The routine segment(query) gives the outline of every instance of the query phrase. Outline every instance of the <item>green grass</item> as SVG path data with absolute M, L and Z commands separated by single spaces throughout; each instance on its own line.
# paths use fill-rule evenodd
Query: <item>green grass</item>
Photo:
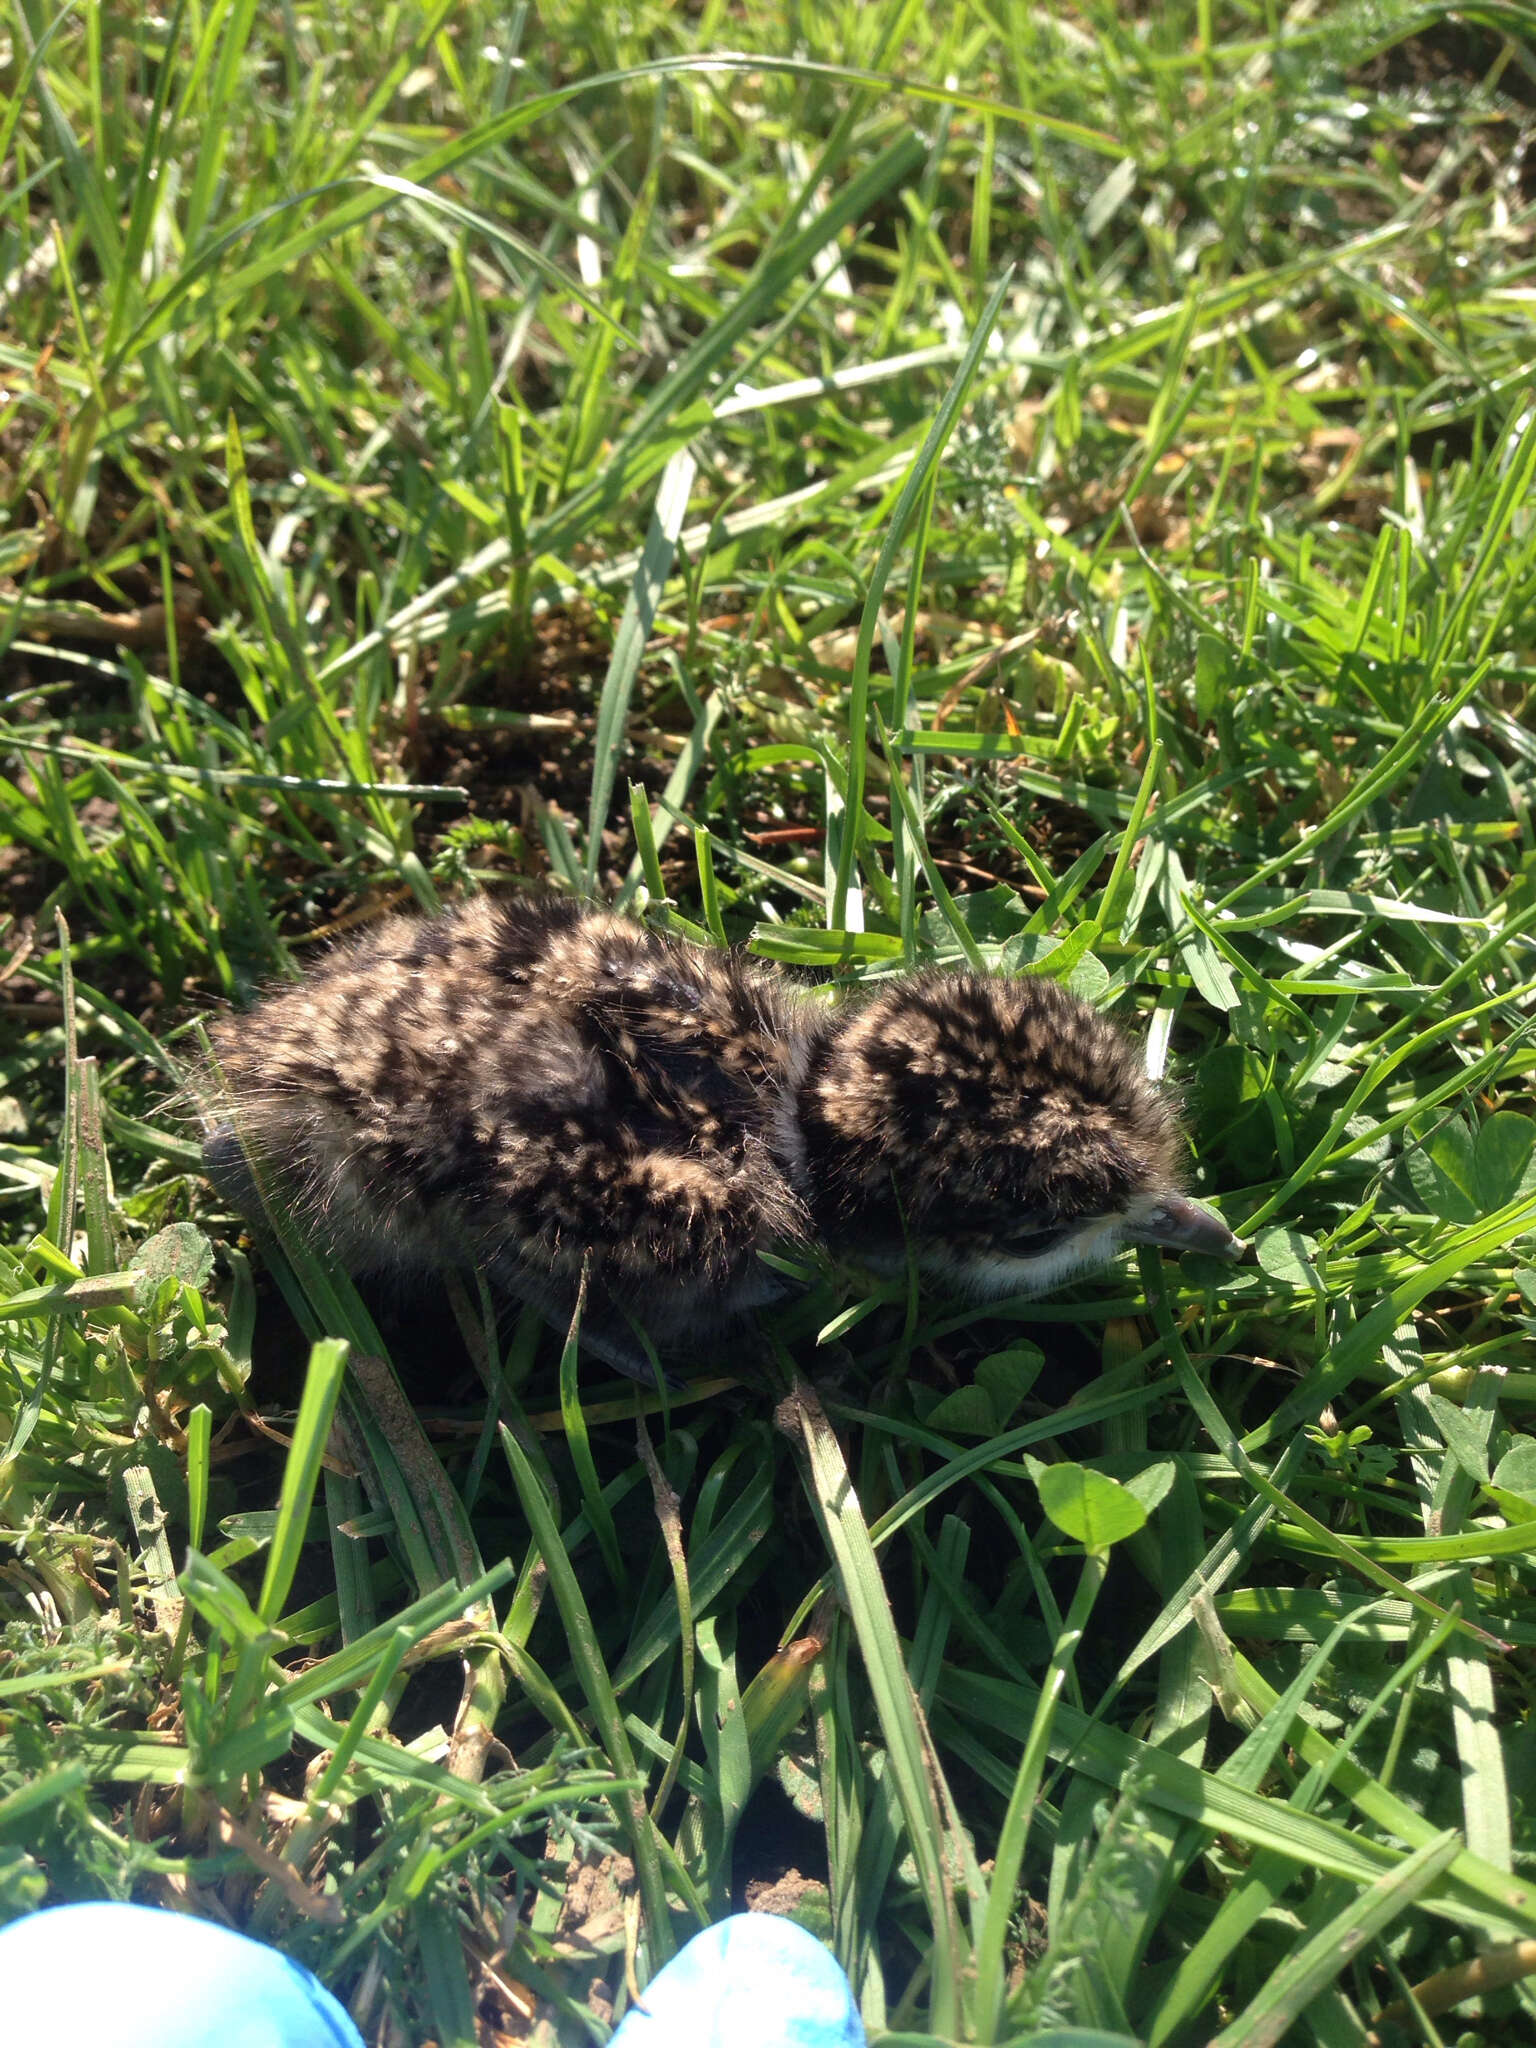
M 1228 2044 L 1535 2041 L 1531 1696 L 1536 1280 L 1533 371 L 1535 17 L 1520 6 L 1023 5 L 365 10 L 182 4 L 164 14 L 13 0 L 0 31 L 0 879 L 12 911 L 0 963 L 0 1915 L 85 1895 L 185 1904 L 283 1942 L 352 2002 L 370 2043 L 604 2040 L 603 2016 L 750 1880 L 802 1869 L 800 1909 L 848 1966 L 875 2041 Z M 1131 1260 L 1059 1299 L 974 1309 L 848 1271 L 777 1317 L 781 1393 L 721 1371 L 659 1405 L 460 1294 L 445 1327 L 379 1331 L 343 1276 L 302 1255 L 262 1268 L 202 1181 L 180 1088 L 202 1014 L 304 964 L 314 934 L 393 905 L 547 881 L 758 952 L 831 987 L 934 961 L 1055 974 L 1137 1026 L 1188 1102 L 1196 1184 L 1257 1247 L 1245 1266 Z

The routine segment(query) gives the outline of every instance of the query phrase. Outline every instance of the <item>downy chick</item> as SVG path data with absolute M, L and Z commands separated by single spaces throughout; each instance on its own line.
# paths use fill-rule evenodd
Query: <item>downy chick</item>
M 900 1269 L 908 1254 L 974 1297 L 1040 1291 L 1134 1241 L 1229 1254 L 1241 1248 L 1221 1219 L 1180 1192 L 1178 1117 L 1120 1030 L 1052 981 L 933 973 L 899 978 L 830 1010 L 760 963 L 686 943 L 564 898 L 479 900 L 431 920 L 393 919 L 333 954 L 302 981 L 215 1025 L 205 1166 L 220 1193 L 254 1222 L 265 1208 L 356 1273 L 469 1267 L 564 1328 L 586 1264 L 585 1341 L 618 1368 L 649 1379 L 629 1318 L 643 1326 L 663 1356 L 686 1357 L 782 1289 L 759 1251 L 852 1253 L 879 1269 Z

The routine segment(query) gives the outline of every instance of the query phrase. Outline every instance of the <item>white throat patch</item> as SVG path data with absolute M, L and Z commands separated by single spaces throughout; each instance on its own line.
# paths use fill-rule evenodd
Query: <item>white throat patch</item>
M 1033 1256 L 1000 1252 L 957 1253 L 953 1248 L 939 1247 L 922 1254 L 921 1263 L 929 1270 L 942 1273 L 973 1298 L 982 1299 L 1047 1292 L 1073 1274 L 1100 1265 L 1114 1257 L 1126 1240 L 1124 1216 L 1084 1219 L 1056 1243 Z

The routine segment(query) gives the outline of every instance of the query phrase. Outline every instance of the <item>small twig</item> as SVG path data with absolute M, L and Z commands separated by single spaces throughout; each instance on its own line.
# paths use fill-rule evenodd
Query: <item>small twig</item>
M 681 1625 L 682 1697 L 685 1703 L 692 1699 L 695 1648 L 691 1620 L 691 1599 L 682 1529 L 680 1498 L 661 1468 L 650 1440 L 642 1413 L 636 1417 L 637 1450 L 651 1486 L 654 1506 L 673 1578 Z M 651 1805 L 652 1818 L 659 1822 L 680 1770 L 689 1727 L 689 1715 L 685 1704 L 680 1730 Z
M 18 972 L 32 954 L 35 944 L 35 930 L 24 935 L 12 955 L 0 969 L 0 984 L 7 982 Z
M 819 844 L 825 836 L 822 827 L 807 824 L 779 827 L 756 832 L 748 832 L 743 835 L 749 843 L 761 846 L 781 844 Z
M 278 1886 L 290 1902 L 308 1918 L 333 1926 L 341 1924 L 345 1914 L 340 1899 L 313 1891 L 294 1868 L 284 1862 L 221 1806 L 215 1813 L 215 1832 L 222 1845 L 239 1848 L 260 1873 Z
M 953 871 L 969 879 L 981 882 L 989 886 L 1008 886 L 1020 896 L 1037 902 L 1045 901 L 1046 891 L 1034 883 L 1008 880 L 965 860 L 933 854 L 932 858 L 936 866 Z
M 638 1943 L 641 1912 L 641 1899 L 636 1891 L 626 1897 L 623 1904 L 625 1928 L 624 1970 L 626 1987 L 632 2006 L 644 2013 L 648 2011 L 644 2004 L 636 1973 L 635 1965 Z
M 289 942 L 293 947 L 319 943 L 344 934 L 362 925 L 374 922 L 389 914 L 412 896 L 410 890 L 402 886 L 386 893 L 383 897 L 344 913 L 324 924 L 297 936 Z
M 269 1422 L 254 1408 L 243 1411 L 243 1420 L 259 1436 L 286 1452 L 292 1450 L 292 1440 Z M 354 1478 L 358 1476 L 358 1468 L 336 1453 L 332 1446 L 337 1443 L 339 1432 L 334 1428 L 322 1460 L 324 1468 L 343 1478 Z
M 1038 635 L 1036 629 L 1012 637 L 985 652 L 945 693 L 934 716 L 934 730 L 940 730 L 967 690 L 973 687 L 994 667 L 998 665 L 1010 654 L 1029 644 Z
M 1500 1989 L 1536 1972 L 1536 1939 L 1526 1939 L 1487 1951 L 1471 1960 L 1436 1973 L 1411 1987 L 1411 1999 L 1428 2017 L 1445 2011 L 1470 1998 Z M 1409 2021 L 1413 2016 L 1407 1999 L 1398 1999 L 1378 2012 L 1366 2037 L 1367 2048 L 1385 2048 L 1381 2029 L 1389 2023 Z
M 33 1002 L 16 999 L 0 1000 L 0 1016 L 19 1019 L 38 1024 L 58 1024 L 64 1022 L 65 1012 L 62 1004 L 51 1002 Z

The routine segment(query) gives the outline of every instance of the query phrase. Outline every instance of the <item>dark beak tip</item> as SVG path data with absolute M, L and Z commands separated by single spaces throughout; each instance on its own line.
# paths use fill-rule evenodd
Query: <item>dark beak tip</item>
M 1164 1247 L 1179 1253 L 1193 1252 L 1212 1257 L 1230 1260 L 1240 1259 L 1249 1249 L 1248 1242 L 1238 1237 L 1214 1210 L 1184 1195 L 1172 1194 L 1160 1201 L 1149 1222 L 1131 1233 L 1133 1240 Z

